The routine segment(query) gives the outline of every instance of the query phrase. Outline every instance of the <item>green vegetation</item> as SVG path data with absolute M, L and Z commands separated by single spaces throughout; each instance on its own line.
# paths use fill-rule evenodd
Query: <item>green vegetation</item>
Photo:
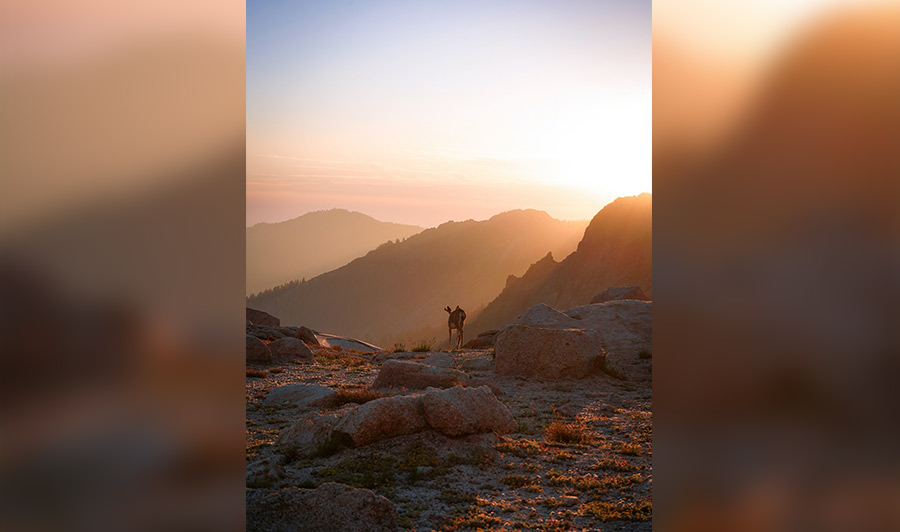
M 314 474 L 324 482 L 337 482 L 360 488 L 372 489 L 390 487 L 396 483 L 395 475 L 397 460 L 391 457 L 370 455 L 347 458 L 336 465 L 319 469 Z
M 470 504 L 475 502 L 477 498 L 476 494 L 469 492 L 463 492 L 452 489 L 444 489 L 438 498 L 443 501 L 449 504 Z

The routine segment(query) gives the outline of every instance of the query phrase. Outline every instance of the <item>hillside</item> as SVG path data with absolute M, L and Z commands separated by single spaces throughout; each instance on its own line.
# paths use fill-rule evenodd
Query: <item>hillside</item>
M 481 331 L 499 328 L 513 321 L 535 304 L 543 303 L 555 308 L 567 308 L 588 304 L 593 296 L 611 286 L 639 285 L 648 295 L 652 295 L 652 196 L 648 192 L 637 196 L 619 198 L 606 206 L 591 220 L 576 251 L 560 262 L 554 261 L 555 254 L 548 254 L 530 266 L 522 277 L 510 276 L 502 293 L 467 325 L 467 336 L 472 338 Z
M 281 223 L 260 223 L 247 228 L 246 235 L 247 264 L 246 281 L 246 294 L 250 295 L 291 281 L 311 278 L 344 265 L 386 242 L 409 237 L 422 231 L 421 227 L 379 221 L 364 214 L 340 209 L 317 211 Z
M 503 213 L 484 221 L 449 222 L 410 237 L 399 243 L 389 242 L 342 267 L 306 281 L 263 293 L 248 300 L 248 306 L 270 312 L 280 317 L 285 324 L 306 326 L 324 332 L 332 332 L 382 344 L 400 340 L 417 340 L 412 334 L 429 334 L 442 341 L 446 332 L 446 315 L 441 308 L 458 305 L 471 312 L 495 298 L 501 291 L 509 274 L 523 274 L 529 265 L 550 251 L 557 256 L 566 256 L 574 250 L 587 222 L 558 221 L 542 211 L 516 210 Z

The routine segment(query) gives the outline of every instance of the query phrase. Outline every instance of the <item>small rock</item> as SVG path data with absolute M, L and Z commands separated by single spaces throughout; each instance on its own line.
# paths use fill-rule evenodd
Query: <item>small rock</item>
M 319 447 L 332 439 L 332 429 L 339 421 L 344 412 L 331 412 L 323 414 L 318 412 L 313 412 L 296 420 L 293 425 L 284 429 L 280 432 L 277 440 L 280 445 L 294 447 L 302 454 L 310 454 L 316 451 Z
M 335 531 L 350 532 L 395 532 L 397 528 L 398 513 L 396 507 L 387 499 L 367 489 L 360 489 L 337 483 L 326 483 L 313 490 L 290 487 L 276 491 L 248 490 L 247 495 L 246 530 L 252 532 L 258 531 L 273 532 L 331 532 Z
M 284 476 L 284 469 L 279 463 L 269 458 L 263 458 L 252 463 L 248 466 L 246 478 L 248 485 L 256 485 L 265 484 L 272 485 Z
M 492 369 L 494 367 L 494 363 L 489 360 L 481 358 L 472 358 L 464 361 L 460 363 L 460 369 L 472 371 L 483 371 Z
M 313 353 L 307 345 L 299 339 L 290 337 L 285 337 L 272 342 L 268 346 L 274 357 L 281 360 L 292 359 L 300 359 L 310 361 L 314 360 Z
M 300 326 L 296 334 L 296 337 L 304 342 L 308 345 L 315 346 L 320 346 L 319 341 L 314 331 L 304 326 Z
M 256 325 L 264 327 L 277 327 L 281 325 L 280 319 L 264 311 L 263 311 L 246 307 L 246 319 Z
M 417 353 L 409 352 L 384 352 L 374 356 L 374 361 L 379 364 L 382 364 L 389 360 L 405 360 L 414 359 Z
M 409 361 L 386 360 L 372 386 L 374 388 L 403 387 L 411 389 L 422 389 L 430 387 L 445 388 L 466 382 L 468 375 L 459 371 L 447 368 L 440 368 Z
M 263 340 L 276 340 L 284 337 L 285 335 L 279 331 L 275 329 L 261 327 L 257 326 L 252 326 L 248 333 L 249 334 Z
M 309 405 L 312 403 L 319 403 L 335 396 L 336 392 L 330 388 L 320 385 L 293 383 L 276 387 L 270 390 L 263 401 L 264 404 L 276 404 L 291 403 L 299 405 Z
M 424 364 L 435 367 L 451 368 L 455 368 L 455 362 L 452 356 L 446 353 L 435 353 L 421 362 Z
M 563 495 L 558 498 L 558 502 L 560 506 L 566 507 L 570 507 L 578 505 L 579 501 L 578 497 L 566 495 Z
M 270 362 L 272 359 L 272 354 L 266 344 L 254 336 L 247 335 L 246 340 L 246 362 Z
M 424 430 L 427 426 L 424 415 L 421 395 L 387 397 L 367 402 L 347 412 L 334 427 L 334 433 L 348 436 L 355 446 L 363 446 L 379 440 L 417 432 Z

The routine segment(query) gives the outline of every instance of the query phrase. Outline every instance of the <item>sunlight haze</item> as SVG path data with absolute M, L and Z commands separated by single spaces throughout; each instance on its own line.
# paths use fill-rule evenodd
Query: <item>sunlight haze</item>
M 338 207 L 363 212 L 383 221 L 433 226 L 449 220 L 483 219 L 510 209 L 535 208 L 561 219 L 589 219 L 616 197 L 651 191 L 651 2 L 592 2 L 359 2 L 249 3 L 247 14 L 247 224 L 287 220 L 311 211 Z

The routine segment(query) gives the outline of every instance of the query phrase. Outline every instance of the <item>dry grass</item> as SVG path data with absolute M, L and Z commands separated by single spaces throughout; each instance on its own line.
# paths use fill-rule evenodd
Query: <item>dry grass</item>
M 580 443 L 585 442 L 589 436 L 585 433 L 584 428 L 576 424 L 568 424 L 556 421 L 548 425 L 544 434 L 546 440 L 551 442 L 566 443 Z
M 639 444 L 627 443 L 625 444 L 621 444 L 616 450 L 616 452 L 623 455 L 634 456 L 642 456 L 642 448 Z
M 433 338 L 429 340 L 424 339 L 413 345 L 410 350 L 412 352 L 417 352 L 421 353 L 426 352 L 430 352 L 434 344 L 435 340 Z
M 621 501 L 609 502 L 600 501 L 588 503 L 582 506 L 581 512 L 584 515 L 598 518 L 602 521 L 641 521 L 650 520 L 652 515 L 652 504 L 648 501 L 636 501 L 632 502 L 619 500 Z
M 336 391 L 336 395 L 329 402 L 328 406 L 332 407 L 336 407 L 351 403 L 363 404 L 370 401 L 384 397 L 380 392 L 367 388 L 341 388 Z
M 315 359 L 319 364 L 346 367 L 355 367 L 370 364 L 368 360 L 358 356 L 342 352 L 335 349 L 321 351 L 315 355 Z
M 618 472 L 632 472 L 641 469 L 638 465 L 633 464 L 622 458 L 617 458 L 607 457 L 595 463 L 591 468 L 593 469 L 606 470 Z
M 253 368 L 248 368 L 246 371 L 246 378 L 265 378 L 269 375 L 265 370 L 261 370 Z

